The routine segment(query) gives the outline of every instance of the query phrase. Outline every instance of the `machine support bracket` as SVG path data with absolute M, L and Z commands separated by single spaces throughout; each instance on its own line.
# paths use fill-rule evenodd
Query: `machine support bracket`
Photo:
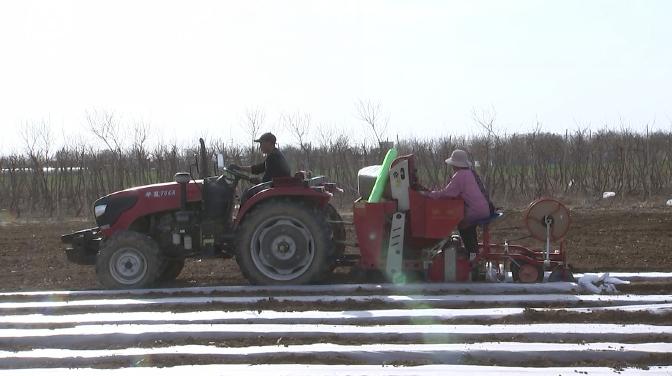
M 450 242 L 449 247 L 443 249 L 444 255 L 444 282 L 455 282 L 457 279 L 457 271 L 456 267 L 457 259 L 457 248 L 454 242 Z
M 395 212 L 392 217 L 392 221 L 386 259 L 386 275 L 394 282 L 398 276 L 402 276 L 402 274 L 404 239 L 405 227 L 405 213 L 401 212 Z
M 553 222 L 553 221 L 552 217 L 548 216 L 544 216 L 544 223 L 546 227 L 546 247 L 545 252 L 544 269 L 548 268 L 550 265 L 550 259 L 551 237 L 551 226 Z

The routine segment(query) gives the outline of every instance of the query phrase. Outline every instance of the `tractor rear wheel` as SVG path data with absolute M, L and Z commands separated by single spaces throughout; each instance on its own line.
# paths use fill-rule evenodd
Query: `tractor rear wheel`
M 124 231 L 116 234 L 107 241 L 99 251 L 96 262 L 96 274 L 101 285 L 107 288 L 118 289 L 130 289 L 147 287 L 155 283 L 161 271 L 163 263 L 157 243 L 147 235 L 131 231 Z
M 253 284 L 274 285 L 305 284 L 319 281 L 328 274 L 332 256 L 334 252 L 334 244 L 332 240 L 332 230 L 323 211 L 318 209 L 306 202 L 283 200 L 262 203 L 245 216 L 237 231 L 236 244 L 236 260 L 244 276 Z
M 516 282 L 525 283 L 530 283 L 543 282 L 544 276 L 544 271 L 542 267 L 534 264 L 523 261 L 512 261 L 510 266 L 513 280 Z

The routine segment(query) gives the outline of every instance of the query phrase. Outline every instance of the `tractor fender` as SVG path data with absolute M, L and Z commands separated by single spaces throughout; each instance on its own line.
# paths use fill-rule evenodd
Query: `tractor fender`
M 245 202 L 240 208 L 233 225 L 238 226 L 247 213 L 257 205 L 262 202 L 272 199 L 281 198 L 298 198 L 306 200 L 314 201 L 318 207 L 323 207 L 328 204 L 329 201 L 333 195 L 331 193 L 303 187 L 284 187 L 280 188 L 273 188 L 267 189 L 256 194 L 247 200 Z

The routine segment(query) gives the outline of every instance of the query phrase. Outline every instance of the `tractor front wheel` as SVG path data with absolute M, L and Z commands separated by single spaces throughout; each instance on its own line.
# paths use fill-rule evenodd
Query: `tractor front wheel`
M 316 282 L 324 278 L 328 273 L 334 251 L 334 244 L 332 240 L 332 230 L 323 211 L 319 210 L 307 202 L 285 200 L 262 203 L 244 218 L 238 229 L 236 241 L 236 260 L 244 276 L 253 284 L 272 285 L 306 284 Z
M 158 246 L 155 241 L 146 235 L 131 231 L 124 231 L 116 234 L 107 241 L 98 253 L 96 263 L 96 274 L 101 285 L 107 288 L 118 289 L 130 289 L 147 287 L 156 282 L 163 264 Z

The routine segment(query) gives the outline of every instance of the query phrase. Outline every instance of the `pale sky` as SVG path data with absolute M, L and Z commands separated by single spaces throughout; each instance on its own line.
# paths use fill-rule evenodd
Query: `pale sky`
M 388 136 L 428 138 L 440 135 L 468 135 L 480 132 L 472 120 L 472 110 L 494 109 L 499 132 L 531 131 L 539 121 L 543 130 L 562 133 L 580 127 L 627 126 L 638 131 L 646 128 L 672 130 L 672 1 L 416 1 L 93 1 L 4 1 L 0 2 L 0 126 L 5 134 L 0 139 L 2 152 L 23 148 L 18 129 L 24 124 L 47 121 L 58 144 L 64 137 L 89 137 L 84 114 L 92 110 L 116 112 L 126 124 L 141 121 L 153 126 L 153 140 L 193 140 L 200 135 L 245 141 L 239 122 L 247 108 L 261 108 L 266 114 L 266 124 L 285 144 L 293 140 L 276 127 L 281 113 L 309 113 L 313 124 L 345 129 L 351 136 L 373 137 L 356 117 L 355 102 L 360 99 L 378 102 L 389 116 Z

